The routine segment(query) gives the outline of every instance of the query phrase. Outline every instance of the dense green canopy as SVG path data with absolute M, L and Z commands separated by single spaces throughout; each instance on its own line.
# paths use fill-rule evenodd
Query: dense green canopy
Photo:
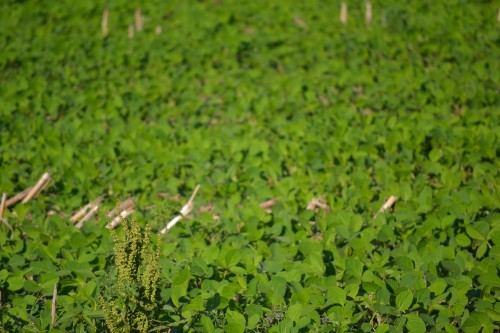
M 365 1 L 348 1 L 346 23 L 341 22 L 341 1 L 121 1 L 1 1 L 0 5 L 0 191 L 9 198 L 33 185 L 47 171 L 52 176 L 46 187 L 28 202 L 7 206 L 0 227 L 0 332 L 96 332 L 106 328 L 100 295 L 116 298 L 116 311 L 140 311 L 150 327 L 163 332 L 425 332 L 494 332 L 500 320 L 500 232 L 499 203 L 500 67 L 498 3 L 487 1 L 372 1 L 371 22 L 367 22 Z M 154 233 L 163 229 L 186 203 L 197 184 L 201 185 L 191 213 L 163 236 L 147 238 L 135 226 L 135 238 L 125 235 L 119 225 L 115 241 L 125 259 L 135 243 L 148 239 L 143 257 L 160 250 L 159 261 L 133 262 L 138 267 L 159 265 L 160 272 L 153 297 L 148 284 L 147 295 L 154 307 L 139 302 L 141 281 L 116 291 L 111 284 L 118 269 L 106 211 L 132 196 L 136 205 L 131 217 L 143 229 L 148 223 Z M 77 229 L 69 218 L 84 205 L 101 196 L 98 217 L 81 222 Z M 396 196 L 395 205 L 379 211 L 389 197 Z M 266 210 L 258 205 L 275 198 Z M 53 308 L 54 285 L 59 296 Z

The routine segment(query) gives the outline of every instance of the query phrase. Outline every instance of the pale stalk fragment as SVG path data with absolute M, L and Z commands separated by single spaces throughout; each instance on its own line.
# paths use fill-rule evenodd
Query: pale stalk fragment
M 220 216 L 216 215 L 215 212 L 215 208 L 213 204 L 209 203 L 208 205 L 202 206 L 198 209 L 198 213 L 201 214 L 205 213 L 209 213 L 215 221 L 220 222 Z
M 106 216 L 110 219 L 114 217 L 114 219 L 105 227 L 113 229 L 117 227 L 117 226 L 121 224 L 122 220 L 134 213 L 135 211 L 136 206 L 133 197 L 127 199 L 119 205 L 117 209 L 114 209 L 110 211 Z
M 103 12 L 101 24 L 101 28 L 103 37 L 107 37 L 109 32 L 108 30 L 108 26 L 109 10 L 107 7 Z
M 57 284 L 55 284 L 53 292 L 52 306 L 51 309 L 51 327 L 53 327 L 55 326 L 56 318 L 56 310 L 57 292 Z
M 209 204 L 199 207 L 198 212 L 199 214 L 208 213 L 213 213 L 215 209 L 215 208 L 213 204 L 209 203 Z
M 329 206 L 326 204 L 322 198 L 313 198 L 305 209 L 310 210 L 317 212 L 318 208 L 326 212 L 330 210 Z M 322 240 L 323 236 L 319 230 L 316 226 L 316 222 L 312 221 L 308 222 L 313 226 L 313 230 L 315 230 L 314 234 L 312 236 L 313 239 Z
M 159 35 L 162 33 L 162 27 L 159 25 L 158 24 L 155 28 L 155 32 L 158 36 Z
M 33 187 L 31 186 L 6 201 L 6 207 L 9 207 L 15 204 L 20 201 L 30 192 Z
M 127 199 L 120 204 L 117 209 L 114 209 L 110 211 L 107 215 L 108 218 L 110 218 L 121 212 L 125 210 L 131 210 L 135 208 L 135 204 L 134 199 L 135 198 L 131 197 Z
M 188 201 L 182 208 L 180 212 L 180 214 L 175 217 L 167 224 L 165 228 L 161 230 L 161 234 L 164 234 L 168 232 L 171 228 L 185 217 L 192 211 L 193 207 L 193 202 L 196 195 L 200 187 L 199 183 L 195 189 L 192 195 Z
M 302 27 L 302 28 L 307 30 L 308 29 L 308 25 L 300 16 L 296 16 L 294 17 L 294 21 L 298 26 Z
M 134 25 L 130 24 L 128 28 L 128 38 L 131 39 L 134 37 Z
M 386 212 L 385 211 L 393 206 L 397 198 L 396 196 L 392 195 L 382 206 L 375 215 L 374 217 L 375 217 L 380 213 Z
M 325 211 L 329 211 L 329 208 L 327 204 L 323 202 L 324 201 L 320 198 L 313 198 L 310 202 L 306 208 L 308 210 L 314 210 L 317 208 L 319 208 Z
M 48 180 L 42 184 L 41 188 L 37 191 L 36 195 L 37 195 L 43 191 L 48 186 L 49 182 L 50 179 Z
M 73 224 L 75 223 L 84 216 L 86 216 L 87 213 L 89 209 L 91 210 L 96 206 L 97 206 L 101 203 L 104 198 L 104 196 L 100 196 L 100 197 L 90 202 L 84 206 L 70 218 L 70 220 Z
M 347 4 L 344 2 L 342 2 L 341 5 L 340 22 L 344 25 L 348 24 L 347 23 L 348 17 L 347 8 Z
M 91 207 L 90 203 L 89 203 L 84 206 L 71 217 L 70 220 L 73 224 L 77 222 L 80 218 L 84 216 Z
M 2 195 L 1 201 L 0 204 L 0 221 L 3 217 L 3 216 L 6 206 L 7 197 L 7 193 L 4 192 Z
M 0 220 L 11 232 L 11 237 L 13 236 L 14 232 L 13 228 L 12 227 L 7 221 L 5 218 L 3 218 Z
M 97 214 L 99 207 L 98 205 L 95 205 L 75 226 L 76 228 L 80 229 L 86 221 L 90 220 L 93 216 Z
M 22 201 L 23 204 L 27 203 L 31 199 L 42 191 L 50 180 L 51 178 L 50 174 L 47 172 L 42 175 L 42 176 L 35 186 L 34 185 L 26 196 Z
M 370 1 L 366 1 L 366 8 L 365 17 L 365 21 L 367 25 L 371 24 L 372 18 L 372 5 Z
M 113 229 L 120 225 L 122 221 L 136 211 L 133 209 L 130 210 L 123 210 L 119 215 L 114 218 L 110 224 L 108 224 L 107 228 L 111 228 Z
M 263 209 L 268 213 L 271 213 L 272 211 L 272 207 L 279 202 L 278 201 L 277 199 L 271 199 L 269 200 L 268 200 L 259 204 L 259 207 Z
M 49 210 L 47 213 L 47 217 L 52 217 L 50 216 L 58 215 L 58 212 L 54 210 Z
M 143 31 L 143 18 L 140 7 L 135 11 L 135 28 L 137 32 Z
M 182 219 L 183 216 L 181 215 L 177 215 L 177 216 L 173 218 L 161 232 L 162 232 L 162 234 L 166 233 L 169 230 Z

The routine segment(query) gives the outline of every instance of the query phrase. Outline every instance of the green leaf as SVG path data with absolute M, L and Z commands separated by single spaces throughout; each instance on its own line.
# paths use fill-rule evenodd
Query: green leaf
M 313 273 L 320 275 L 324 274 L 325 268 L 325 266 L 323 262 L 323 259 L 320 253 L 312 253 L 303 261 L 306 263 L 310 265 L 311 271 Z
M 346 273 L 349 275 L 359 278 L 361 278 L 363 271 L 363 264 L 360 260 L 356 260 L 349 257 L 346 261 Z
M 300 318 L 302 314 L 302 305 L 299 303 L 295 303 L 297 304 L 294 304 L 288 308 L 286 315 L 289 319 L 295 322 L 297 322 Z
M 0 282 L 2 282 L 6 280 L 9 275 L 9 271 L 5 269 L 1 269 L 3 270 L 0 270 Z
M 500 322 L 500 312 L 496 311 L 492 309 L 486 308 L 485 310 L 488 316 L 494 321 Z
M 192 261 L 191 269 L 191 273 L 196 276 L 204 277 L 204 276 L 208 275 L 209 271 L 209 268 L 207 264 L 203 259 L 196 257 L 194 257 Z
M 220 306 L 221 302 L 221 298 L 219 293 L 216 293 L 215 295 L 207 300 L 206 308 L 209 312 L 210 311 L 217 309 Z
M 26 295 L 26 297 L 25 295 L 23 299 L 25 303 L 25 304 L 30 305 L 34 305 L 37 301 L 38 300 L 35 296 L 31 295 Z
M 471 245 L 471 241 L 465 234 L 461 233 L 462 234 L 458 234 L 455 238 L 457 242 L 458 245 L 462 247 L 468 247 Z
M 91 265 L 87 263 L 82 263 L 74 261 L 67 261 L 65 265 L 65 269 L 69 270 L 77 274 L 77 275 L 82 277 L 82 280 L 86 278 L 91 278 L 95 277 L 92 271 Z
M 255 328 L 257 324 L 258 324 L 261 319 L 261 316 L 257 315 L 258 314 L 253 314 L 248 317 L 247 327 L 251 329 Z
M 403 312 L 407 310 L 410 306 L 412 304 L 413 298 L 413 292 L 407 289 L 405 289 L 399 293 L 396 297 L 396 307 L 398 311 Z
M 396 258 L 396 262 L 399 267 L 400 267 L 402 271 L 413 271 L 414 269 L 414 264 L 412 260 L 408 257 L 406 256 L 403 256 Z
M 186 283 L 190 280 L 191 276 L 191 275 L 189 271 L 190 270 L 184 269 L 180 271 L 179 272 L 174 279 L 172 283 L 173 286 L 181 285 Z
M 446 289 L 447 288 L 447 284 L 445 280 L 441 278 L 436 278 L 432 283 L 429 288 L 430 292 L 433 292 L 437 297 L 437 295 L 441 295 Z
M 282 271 L 283 267 L 281 263 L 276 261 L 267 260 L 262 263 L 264 270 L 273 273 L 277 273 L 281 271 Z
M 200 321 L 204 329 L 208 332 L 213 332 L 215 328 L 211 318 L 205 315 L 203 315 L 200 317 Z
M 419 205 L 417 211 L 420 213 L 427 213 L 432 210 L 433 204 L 433 200 L 432 189 L 428 186 L 424 186 L 423 190 L 420 193 L 418 197 L 418 203 Z
M 376 291 L 375 296 L 377 301 L 381 304 L 389 304 L 390 300 L 390 296 L 391 296 L 390 292 L 386 289 L 380 289 Z
M 335 304 L 344 305 L 346 300 L 346 293 L 343 289 L 336 286 L 333 286 L 328 288 L 328 298 L 331 303 L 331 304 Z
M 487 243 L 485 240 L 479 247 L 476 252 L 476 258 L 478 258 L 479 259 L 483 257 L 487 250 L 488 248 Z
M 16 254 L 9 259 L 9 260 L 8 264 L 13 267 L 16 268 L 23 266 L 25 264 L 25 260 L 23 256 Z
M 426 326 L 424 322 L 418 315 L 414 314 L 407 314 L 403 317 L 407 317 L 407 321 L 405 326 L 408 330 L 409 332 L 422 333 L 426 332 Z
M 35 281 L 29 280 L 25 280 L 23 285 L 23 289 L 29 292 L 35 293 L 36 292 L 40 291 L 40 287 Z
M 23 288 L 24 282 L 24 280 L 22 276 L 17 275 L 15 276 L 9 277 L 7 280 L 8 285 L 8 289 L 12 291 L 17 291 Z
M 248 318 L 247 325 L 248 328 L 254 328 L 259 322 L 260 321 L 263 314 L 263 310 L 262 307 L 254 304 L 250 304 L 246 307 L 245 311 L 245 315 L 246 314 Z
M 439 149 L 433 149 L 429 154 L 429 159 L 434 162 L 437 162 L 442 156 L 442 151 Z
M 97 287 L 97 283 L 93 280 L 91 280 L 83 286 L 81 288 L 83 294 L 87 297 L 92 297 Z
M 243 333 L 245 330 L 246 325 L 246 321 L 243 315 L 236 311 L 227 310 L 225 318 L 227 323 L 225 327 L 224 326 L 224 331 L 230 333 Z
M 402 182 L 401 186 L 400 187 L 400 194 L 402 198 L 404 201 L 408 201 L 411 197 L 412 196 L 412 192 L 410 184 L 407 182 Z
M 486 237 L 473 226 L 471 225 L 467 225 L 466 227 L 466 231 L 469 236 L 474 239 L 479 240 L 486 241 Z
M 375 333 L 385 333 L 389 331 L 389 325 L 387 324 L 382 324 L 378 325 L 375 331 Z
M 228 251 L 225 257 L 226 265 L 226 267 L 232 267 L 238 264 L 240 260 L 241 256 L 240 251 L 235 249 Z
M 461 327 L 464 332 L 469 333 L 474 333 L 478 332 L 484 327 L 488 325 L 490 320 L 486 314 L 478 312 L 475 312 L 470 315 L 462 325 Z

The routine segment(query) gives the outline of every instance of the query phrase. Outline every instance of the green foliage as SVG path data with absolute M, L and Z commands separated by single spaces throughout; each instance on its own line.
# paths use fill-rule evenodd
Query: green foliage
M 461 332 L 498 332 L 500 315 L 499 286 L 500 228 L 498 182 L 499 177 L 500 69 L 498 45 L 498 5 L 490 1 L 373 1 L 373 22 L 364 23 L 364 2 L 348 1 L 349 20 L 345 27 L 338 21 L 340 5 L 318 1 L 289 2 L 195 1 L 35 2 L 0 1 L 0 190 L 11 196 L 33 184 L 42 173 L 50 170 L 54 181 L 28 204 L 9 207 L 4 215 L 14 232 L 0 225 L 0 332 L 91 332 L 139 330 L 182 332 Z M 112 234 L 106 227 L 105 209 L 132 195 L 137 200 L 136 221 Z M 162 229 L 181 205 L 197 184 L 202 184 L 191 220 L 186 218 L 156 243 L 143 228 L 148 223 L 153 234 Z M 106 195 L 98 217 L 77 230 L 68 220 L 70 214 L 100 195 Z M 144 15 L 144 31 L 126 37 L 138 6 Z M 102 37 L 100 22 L 104 8 L 109 8 L 109 36 Z M 309 201 L 321 196 L 330 210 L 306 210 Z M 52 291 L 57 286 L 56 324 L 51 326 Z M 390 195 L 399 197 L 392 209 L 376 214 Z M 259 203 L 277 198 L 269 214 L 260 208 Z
M 114 265 L 112 274 L 103 278 L 102 284 L 104 289 L 99 297 L 108 329 L 112 332 L 149 332 L 151 328 L 150 322 L 154 319 L 158 309 L 156 305 L 157 285 L 160 272 L 159 268 L 160 246 L 155 252 L 152 248 L 150 225 L 147 225 L 145 231 L 141 232 L 139 224 L 134 221 L 130 222 L 123 221 L 123 235 L 121 240 L 113 230 L 112 235 L 115 243 L 114 248 Z

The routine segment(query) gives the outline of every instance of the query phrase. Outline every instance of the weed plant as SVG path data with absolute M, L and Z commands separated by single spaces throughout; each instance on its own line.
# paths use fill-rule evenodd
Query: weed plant
M 158 263 L 160 255 L 160 249 L 159 244 L 155 251 L 152 246 L 151 229 L 148 224 L 144 231 L 135 220 L 128 221 L 124 220 L 122 224 L 123 228 L 121 238 L 114 229 L 111 233 L 114 241 L 114 266 L 110 274 L 103 279 L 103 289 L 99 297 L 108 329 L 113 333 L 126 332 L 136 332 L 147 333 L 151 328 L 151 323 L 158 309 L 156 305 L 157 284 L 160 273 Z

